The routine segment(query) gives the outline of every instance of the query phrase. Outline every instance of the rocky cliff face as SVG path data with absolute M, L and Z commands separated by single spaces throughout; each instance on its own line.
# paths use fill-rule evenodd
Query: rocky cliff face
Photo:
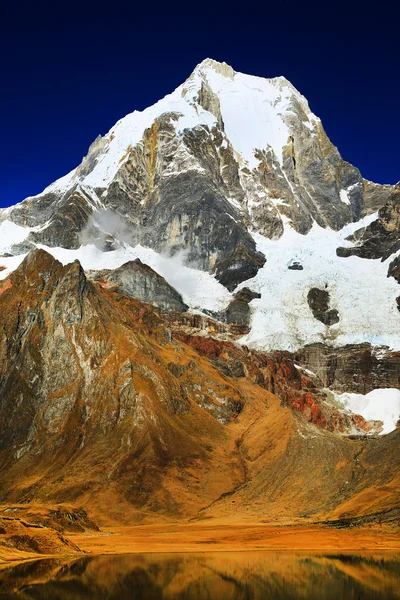
M 385 260 L 390 256 L 396 253 L 400 248 L 400 183 L 391 192 L 386 202 L 378 211 L 378 218 L 365 228 L 358 230 L 348 239 L 355 245 L 347 248 L 338 248 L 337 254 L 344 257 L 353 256 L 370 259 L 380 259 Z
M 296 353 L 295 358 L 319 377 L 325 387 L 334 389 L 340 392 L 351 392 L 366 394 L 377 388 L 400 388 L 400 353 L 391 351 L 388 347 L 375 347 L 368 344 L 350 345 L 338 348 L 321 344 L 308 345 Z
M 106 286 L 110 289 L 116 289 L 121 293 L 146 303 L 148 303 L 165 310 L 171 310 L 181 312 L 186 311 L 188 307 L 183 301 L 179 293 L 171 286 L 157 273 L 147 265 L 142 263 L 141 259 L 137 259 L 126 263 L 117 269 L 113 270 L 91 271 L 87 273 L 88 278 L 99 283 Z
M 339 321 L 338 311 L 334 309 L 329 309 L 330 296 L 328 291 L 324 289 L 323 290 L 316 288 L 311 288 L 308 293 L 307 298 L 309 306 L 313 313 L 314 317 L 324 324 L 329 326 L 334 324 Z

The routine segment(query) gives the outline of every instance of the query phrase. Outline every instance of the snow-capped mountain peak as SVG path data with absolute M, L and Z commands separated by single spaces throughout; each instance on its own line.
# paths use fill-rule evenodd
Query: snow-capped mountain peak
M 294 348 L 310 341 L 326 340 L 365 341 L 374 339 L 393 344 L 392 330 L 398 316 L 395 304 L 396 284 L 385 276 L 387 265 L 376 267 L 357 258 L 347 260 L 336 256 L 338 246 L 344 257 L 354 253 L 352 248 L 357 242 L 357 230 L 379 217 L 375 213 L 388 202 L 388 219 L 393 211 L 393 187 L 376 185 L 363 179 L 358 170 L 343 160 L 326 135 L 319 119 L 311 112 L 307 100 L 283 77 L 267 79 L 237 72 L 227 64 L 205 58 L 180 87 L 143 111 L 134 111 L 118 121 L 105 136 L 96 138 L 79 167 L 46 188 L 44 192 L 0 213 L 0 243 L 6 268 L 0 275 L 5 277 L 32 248 L 44 247 L 65 262 L 78 257 L 85 269 L 99 269 L 103 263 L 118 268 L 124 261 L 139 258 L 157 270 L 180 292 L 189 308 L 218 311 L 226 307 L 236 286 L 254 285 L 262 300 L 254 301 L 253 328 L 246 340 L 260 347 Z M 388 315 L 370 315 L 362 297 L 349 292 L 349 285 L 354 280 L 362 291 L 375 276 L 381 281 L 380 303 Z M 311 288 L 317 288 L 317 298 L 326 282 L 333 305 L 315 317 L 306 298 Z M 361 332 L 360 315 L 366 315 L 369 324 Z M 392 243 L 385 251 L 389 257 L 398 249 Z M 297 301 L 294 310 L 287 296 Z M 185 282 L 176 273 L 185 274 Z
M 234 71 L 229 65 L 205 58 L 194 70 L 186 82 L 152 106 L 142 111 L 134 111 L 118 121 L 104 137 L 99 136 L 92 145 L 82 165 L 46 188 L 45 192 L 66 189 L 79 180 L 94 188 L 103 188 L 109 185 L 128 156 L 130 149 L 140 143 L 145 130 L 151 126 L 155 119 L 167 113 L 179 116 L 174 124 L 178 133 L 186 129 L 203 125 L 212 128 L 222 118 L 226 135 L 231 142 L 242 167 L 256 168 L 258 164 L 255 151 L 270 147 L 279 163 L 282 164 L 282 153 L 290 136 L 290 125 L 286 121 L 296 101 L 300 104 L 306 117 L 305 124 L 311 131 L 319 120 L 310 110 L 306 99 L 283 77 L 268 79 L 247 75 Z

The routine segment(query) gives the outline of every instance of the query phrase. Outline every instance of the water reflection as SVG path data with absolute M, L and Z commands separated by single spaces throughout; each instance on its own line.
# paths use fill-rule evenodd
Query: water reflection
M 400 598 L 400 554 L 370 554 L 312 555 L 284 552 L 231 552 L 227 553 L 123 555 L 115 556 L 92 556 L 66 562 L 62 560 L 44 560 L 22 564 L 12 567 L 3 567 L 0 571 L 0 600 L 29 599 L 73 600 L 80 599 L 124 600 L 128 599 L 143 600 L 214 600 L 321 599 L 352 599 Z

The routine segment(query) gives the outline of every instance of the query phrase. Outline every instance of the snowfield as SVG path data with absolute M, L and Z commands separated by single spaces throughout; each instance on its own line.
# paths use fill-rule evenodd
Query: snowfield
M 298 234 L 286 222 L 284 235 L 278 240 L 270 240 L 256 233 L 252 234 L 257 243 L 257 248 L 265 254 L 267 261 L 254 278 L 242 283 L 238 288 L 247 287 L 261 293 L 261 298 L 251 301 L 252 316 L 250 333 L 239 341 L 261 350 L 295 350 L 309 343 L 324 342 L 337 346 L 353 343 L 369 342 L 375 346 L 384 345 L 400 351 L 400 315 L 396 303 L 399 287 L 395 279 L 387 276 L 388 265 L 393 256 L 384 262 L 356 257 L 340 258 L 336 256 L 336 247 L 349 245 L 345 238 L 359 228 L 368 225 L 377 215 L 371 215 L 358 222 L 350 224 L 338 232 L 321 228 L 316 223 L 307 235 Z M 184 300 L 192 310 L 205 309 L 215 311 L 224 310 L 233 296 L 210 274 L 185 265 L 185 252 L 172 257 L 162 256 L 153 250 L 139 245 L 134 248 L 123 242 L 118 250 L 103 252 L 93 245 L 83 245 L 77 250 L 40 246 L 64 264 L 79 260 L 85 270 L 114 269 L 131 260 L 139 258 L 155 270 L 180 292 Z M 340 322 L 329 327 L 315 319 L 307 301 L 307 295 L 311 287 L 326 289 L 330 295 L 330 308 L 338 310 Z M 0 252 L 6 252 L 13 243 L 23 241 L 31 230 L 5 220 L 0 226 Z M 7 267 L 0 274 L 0 280 L 4 278 L 21 263 L 25 255 L 0 258 L 0 265 Z M 296 260 L 304 270 L 292 270 L 287 267 Z M 373 303 L 368 301 L 373 291 Z
M 2 253 L 6 253 L 11 250 L 11 247 L 15 244 L 23 242 L 28 236 L 32 229 L 30 228 L 20 226 L 6 219 L 0 225 L 0 250 Z
M 349 225 L 337 232 L 319 227 L 315 222 L 311 231 L 306 236 L 299 234 L 286 223 L 284 235 L 277 241 L 270 240 L 256 233 L 252 234 L 257 243 L 257 249 L 265 254 L 267 261 L 254 278 L 241 284 L 261 293 L 261 299 L 254 299 L 251 304 L 253 311 L 250 333 L 241 342 L 266 350 L 279 349 L 293 351 L 306 344 L 317 342 L 324 342 L 339 346 L 351 343 L 369 342 L 374 345 L 386 345 L 394 349 L 400 349 L 400 314 L 397 309 L 396 298 L 399 294 L 399 286 L 395 279 L 387 276 L 388 266 L 393 256 L 384 262 L 356 257 L 341 258 L 336 255 L 336 247 L 352 245 L 344 239 L 352 233 L 376 219 L 376 213 Z M 313 287 L 327 290 L 330 295 L 330 308 L 338 310 L 340 321 L 329 327 L 314 318 L 307 301 L 307 293 Z M 303 266 L 303 270 L 290 270 L 287 265 L 296 260 Z
M 383 428 L 381 435 L 387 434 L 396 429 L 397 422 L 400 418 L 400 390 L 393 388 L 375 389 L 365 395 L 352 393 L 333 393 L 335 400 L 346 410 L 356 414 L 362 415 L 367 421 L 372 420 L 378 420 L 383 422 Z

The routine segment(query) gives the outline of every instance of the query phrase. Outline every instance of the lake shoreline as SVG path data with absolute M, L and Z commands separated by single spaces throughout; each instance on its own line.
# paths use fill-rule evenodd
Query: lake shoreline
M 281 526 L 266 524 L 164 524 L 112 527 L 104 527 L 98 532 L 75 533 L 65 532 L 64 536 L 82 551 L 74 552 L 40 554 L 3 548 L 0 552 L 0 568 L 24 562 L 53 558 L 68 558 L 75 559 L 89 555 L 157 554 L 168 554 L 224 552 L 262 552 L 266 551 L 318 553 L 330 554 L 360 552 L 366 553 L 381 552 L 400 553 L 400 533 L 380 527 L 341 529 L 318 525 L 301 525 L 297 524 Z
M 332 527 L 305 525 L 274 526 L 261 524 L 251 525 L 188 524 L 162 525 L 158 524 L 129 527 L 104 527 L 101 532 L 80 534 L 68 534 L 69 539 L 85 552 L 96 554 L 157 553 L 252 551 L 278 550 L 283 551 L 372 551 L 376 550 L 400 552 L 400 533 L 377 528 L 347 529 L 336 529 Z

